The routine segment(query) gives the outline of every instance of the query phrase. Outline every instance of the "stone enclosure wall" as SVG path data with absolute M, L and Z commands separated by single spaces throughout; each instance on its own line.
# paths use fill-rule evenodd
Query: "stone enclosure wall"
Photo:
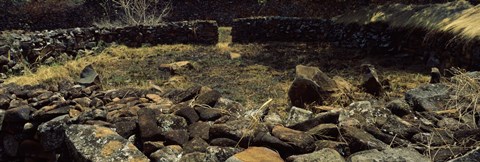
M 423 59 L 428 66 L 434 66 L 442 68 L 446 68 L 456 66 L 472 70 L 476 70 L 480 69 L 480 40 L 465 40 L 461 38 L 457 38 L 454 34 L 442 32 L 432 32 L 426 29 L 412 28 L 393 28 L 384 23 L 373 23 L 365 25 L 335 23 L 334 21 L 317 18 L 277 17 L 253 17 L 249 18 L 242 18 L 234 20 L 232 28 L 232 40 L 236 43 L 261 43 L 273 41 L 286 42 L 329 42 L 338 47 L 366 49 L 375 53 L 384 54 L 408 53 L 416 55 Z
M 0 35 L 0 72 L 4 73 L 19 72 L 24 66 L 18 63 L 24 63 L 32 65 L 47 63 L 56 60 L 62 60 L 65 58 L 75 58 L 79 50 L 92 49 L 103 43 L 112 43 L 123 44 L 132 47 L 138 47 L 143 45 L 170 44 L 184 43 L 195 44 L 216 44 L 218 41 L 218 24 L 214 21 L 185 21 L 179 22 L 166 23 L 158 26 L 138 26 L 108 29 L 102 28 L 77 28 L 54 30 L 38 32 L 17 33 L 5 32 Z

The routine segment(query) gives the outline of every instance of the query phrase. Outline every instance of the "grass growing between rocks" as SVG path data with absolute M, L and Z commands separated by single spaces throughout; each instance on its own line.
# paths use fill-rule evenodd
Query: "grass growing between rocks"
M 257 108 L 271 99 L 269 106 L 274 109 L 284 109 L 288 107 L 288 100 L 287 91 L 295 76 L 295 66 L 299 64 L 318 67 L 331 77 L 338 76 L 343 78 L 352 85 L 352 91 L 348 92 L 351 97 L 331 104 L 341 107 L 354 101 L 367 100 L 375 97 L 362 92 L 359 88 L 361 77 L 360 64 L 369 63 L 375 65 L 382 79 L 390 80 L 391 89 L 384 98 L 401 97 L 405 91 L 424 83 L 428 83 L 429 78 L 426 72 L 430 70 L 422 67 L 420 63 L 408 59 L 403 61 L 393 60 L 386 56 L 367 56 L 365 51 L 349 49 L 333 48 L 329 44 L 311 43 L 278 43 L 256 44 L 231 44 L 230 28 L 223 27 L 218 30 L 220 42 L 214 46 L 188 45 L 162 45 L 151 47 L 131 48 L 119 45 L 109 47 L 101 52 L 52 66 L 42 66 L 36 71 L 22 76 L 18 76 L 7 79 L 5 83 L 16 83 L 21 85 L 57 82 L 61 82 L 67 80 L 74 81 L 85 66 L 91 64 L 100 75 L 103 89 L 134 88 L 150 88 L 151 84 L 158 85 L 163 88 L 176 88 L 185 89 L 193 85 L 202 85 L 218 90 L 225 97 L 240 102 L 247 108 Z M 190 61 L 194 68 L 190 70 L 182 71 L 177 74 L 173 75 L 160 69 L 159 65 L 178 61 Z M 233 53 L 241 57 L 234 59 L 230 58 Z

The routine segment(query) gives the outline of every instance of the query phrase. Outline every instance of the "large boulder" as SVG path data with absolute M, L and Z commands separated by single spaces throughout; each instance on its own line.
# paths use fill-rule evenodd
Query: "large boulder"
M 66 128 L 65 133 L 65 140 L 67 147 L 69 151 L 73 156 L 73 161 L 93 161 L 116 162 L 122 161 L 123 162 L 147 162 L 150 160 L 130 142 L 119 135 L 114 131 L 108 128 L 104 127 L 88 125 L 71 125 Z

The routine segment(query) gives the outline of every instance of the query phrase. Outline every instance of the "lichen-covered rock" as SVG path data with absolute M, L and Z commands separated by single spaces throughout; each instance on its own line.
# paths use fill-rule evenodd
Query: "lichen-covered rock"
M 430 84 L 428 85 L 420 86 L 420 87 L 407 91 L 405 95 L 405 99 L 408 103 L 410 105 L 417 111 L 435 111 L 442 110 L 444 109 L 448 99 L 449 99 L 450 91 L 448 87 L 442 84 Z
M 73 160 L 82 162 L 87 161 L 94 161 L 117 162 L 121 161 L 124 162 L 149 162 L 148 158 L 131 143 L 125 139 L 109 128 L 96 126 L 86 125 L 69 125 L 65 131 L 66 141 L 65 141 L 69 150 L 72 154 L 74 158 Z
M 307 154 L 297 155 L 291 156 L 287 158 L 287 161 L 296 162 L 341 162 L 345 162 L 345 159 L 336 151 L 335 150 L 326 148 L 327 149 L 324 149 Z
M 65 132 L 66 122 L 69 118 L 69 116 L 68 115 L 64 115 L 53 119 L 38 126 L 38 130 L 37 130 L 40 140 L 40 142 L 45 150 L 47 151 L 51 151 L 56 149 L 62 146 L 63 143 L 65 138 Z
M 431 161 L 430 159 L 422 155 L 416 151 L 408 148 L 394 148 L 392 149 L 387 149 L 382 151 L 374 150 L 368 150 L 356 153 L 352 155 L 348 158 L 348 161 L 353 162 L 378 161 L 394 161 L 415 162 L 420 162 L 418 161 L 426 162 Z

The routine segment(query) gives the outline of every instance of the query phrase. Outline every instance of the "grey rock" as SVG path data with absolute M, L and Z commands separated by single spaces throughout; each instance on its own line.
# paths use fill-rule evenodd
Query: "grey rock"
M 171 114 L 161 114 L 156 117 L 157 121 L 157 124 L 162 132 L 164 133 L 175 129 L 186 129 L 188 125 L 186 119 L 180 116 L 175 115 Z
M 116 132 L 120 135 L 125 138 L 127 138 L 135 133 L 135 131 L 137 128 L 137 122 L 135 121 L 118 121 L 120 122 L 116 122 L 114 125 L 116 129 Z
M 315 139 L 310 135 L 304 132 L 299 131 L 287 128 L 280 126 L 275 126 L 272 130 L 272 135 L 278 138 L 283 141 L 287 142 L 295 148 L 296 152 L 304 153 L 309 152 L 314 150 L 314 145 L 311 145 L 314 143 Z
M 147 141 L 143 143 L 143 150 L 142 150 L 145 155 L 149 155 L 154 152 L 165 147 L 165 146 L 164 142 L 160 141 Z
M 198 152 L 194 152 L 192 153 L 188 153 L 184 155 L 180 158 L 179 162 L 205 162 L 206 160 L 207 154 L 205 153 Z
M 469 162 L 478 161 L 480 158 L 480 148 L 476 148 L 461 156 L 448 161 L 449 162 Z
M 179 129 L 181 130 L 171 130 L 167 132 L 164 134 L 166 143 L 168 145 L 182 145 L 188 142 L 189 136 L 188 131 L 184 129 Z
M 345 162 L 345 159 L 336 151 L 335 150 L 326 148 L 327 149 L 324 149 L 307 154 L 290 156 L 290 157 L 287 158 L 287 161 L 296 162 L 341 162 Z
M 201 120 L 206 121 L 213 121 L 223 116 L 223 114 L 225 114 L 223 110 L 219 109 L 196 106 L 195 109 L 198 113 L 199 116 Z
M 21 107 L 9 109 L 5 112 L 4 121 L 5 122 L 26 122 L 30 120 L 30 115 L 34 109 L 30 107 L 26 106 L 28 107 L 22 106 L 24 107 Z
M 383 124 L 388 118 L 391 113 L 387 109 L 382 107 L 378 108 L 374 108 L 371 103 L 372 102 L 366 101 L 357 101 L 359 102 L 354 102 L 340 112 L 339 119 L 338 118 L 340 125 L 351 125 L 345 123 L 349 123 L 350 120 L 355 120 L 359 122 L 358 124 L 361 126 L 373 125 L 378 124 Z
M 313 81 L 308 79 L 300 78 L 296 78 L 291 85 L 288 91 L 288 94 L 291 105 L 298 107 L 306 107 L 306 105 L 309 105 L 314 103 L 318 104 L 322 103 L 318 89 L 318 85 Z
M 4 120 L 6 113 L 6 111 L 5 110 L 1 110 L 0 108 L 0 132 L 2 129 Z
M 288 117 L 285 125 L 288 127 L 305 121 L 308 120 L 313 117 L 313 112 L 300 108 L 294 106 L 290 109 Z
M 424 85 L 414 89 L 407 91 L 405 95 L 405 99 L 409 105 L 410 105 L 417 111 L 434 111 L 443 110 L 443 109 L 446 105 L 448 101 L 450 93 L 450 91 L 448 87 L 442 84 L 431 84 L 427 85 Z
M 222 162 L 226 160 L 230 157 L 244 150 L 242 149 L 244 148 L 228 147 L 210 146 L 207 148 L 206 155 L 207 153 L 206 161 L 209 161 Z
M 374 66 L 369 64 L 365 64 L 361 66 L 363 74 L 362 86 L 366 92 L 371 94 L 374 95 L 379 95 L 383 93 L 383 88 L 380 80 L 379 79 L 377 72 Z
M 306 131 L 320 124 L 329 123 L 338 123 L 339 121 L 339 119 L 340 111 L 334 110 L 335 111 L 331 111 L 327 112 L 318 114 L 314 117 L 310 119 L 291 126 L 289 128 L 302 131 Z
M 208 140 L 209 138 L 209 134 L 210 128 L 213 123 L 209 122 L 197 122 L 188 126 L 188 131 L 190 135 L 191 138 L 198 137 L 203 138 L 201 139 Z
M 327 138 L 332 137 L 330 138 L 337 137 L 339 133 L 339 130 L 336 124 L 321 124 L 307 131 L 306 133 L 316 137 L 317 138 Z
M 422 155 L 416 151 L 409 148 L 395 148 L 391 149 L 387 149 L 382 151 L 374 150 L 368 150 L 356 153 L 352 155 L 348 158 L 348 161 L 353 162 L 383 162 L 394 161 L 415 162 L 423 161 L 426 162 L 431 161 L 430 159 Z
M 254 138 L 256 133 L 263 132 L 267 132 L 268 130 L 264 124 L 263 123 L 255 124 L 257 125 L 252 125 L 252 121 L 247 120 L 243 119 L 245 120 L 237 120 L 229 121 L 224 124 L 215 124 L 210 127 L 209 135 L 210 139 L 219 138 L 227 138 L 231 139 L 235 141 L 240 141 L 241 145 L 245 142 L 250 141 Z
M 94 69 L 92 65 L 87 65 L 82 71 L 80 75 L 80 79 L 76 81 L 83 85 L 90 85 L 96 81 L 97 80 L 99 80 L 99 76 L 97 72 Z
M 41 144 L 46 151 L 51 151 L 61 147 L 64 142 L 65 136 L 65 132 L 66 122 L 69 118 L 69 116 L 67 115 L 63 115 L 46 122 L 39 125 L 37 131 L 40 141 Z
M 206 141 L 201 138 L 197 137 L 195 137 L 183 145 L 184 151 L 184 153 L 201 152 L 206 152 L 207 148 L 209 145 Z
M 175 162 L 179 161 L 182 155 L 183 150 L 182 147 L 181 147 L 177 145 L 170 145 L 156 151 L 150 155 L 150 158 L 154 160 L 152 161 L 159 162 Z
M 412 113 L 412 109 L 408 103 L 405 100 L 401 99 L 396 99 L 387 103 L 386 108 L 388 109 L 394 114 L 400 117 L 402 117 L 408 114 L 410 114 Z
M 127 161 L 149 161 L 147 157 L 141 152 L 131 143 L 127 140 L 123 138 L 112 130 L 108 128 L 96 126 L 86 125 L 70 125 L 65 129 L 66 141 L 67 147 L 73 155 L 75 161 L 101 161 L 110 162 Z
M 441 75 L 440 70 L 437 68 L 434 67 L 432 68 L 431 69 L 430 77 L 431 75 L 430 82 L 432 84 L 440 83 Z
M 381 150 L 389 147 L 388 145 L 376 138 L 367 132 L 363 130 L 354 127 L 350 127 L 349 126 L 345 127 L 341 127 L 343 136 L 346 140 L 352 150 L 350 150 L 354 152 L 372 149 L 379 149 Z
M 211 90 L 209 91 L 201 94 L 194 100 L 193 104 L 198 105 L 207 105 L 211 107 L 214 107 L 216 104 L 218 100 L 221 96 L 220 92 L 219 92 L 215 90 Z
M 348 147 L 348 144 L 344 142 L 331 141 L 327 140 L 319 140 L 315 142 L 315 150 L 317 151 L 328 148 L 330 149 L 334 149 L 335 150 L 343 156 L 350 155 L 350 151 Z
M 197 113 L 193 108 L 186 106 L 183 107 L 175 112 L 174 114 L 185 118 L 188 122 L 190 124 L 197 122 L 200 118 Z
M 140 132 L 141 139 L 146 140 L 158 140 L 161 136 L 162 133 L 157 125 L 155 114 L 155 111 L 151 109 L 145 108 L 138 110 L 138 125 Z

